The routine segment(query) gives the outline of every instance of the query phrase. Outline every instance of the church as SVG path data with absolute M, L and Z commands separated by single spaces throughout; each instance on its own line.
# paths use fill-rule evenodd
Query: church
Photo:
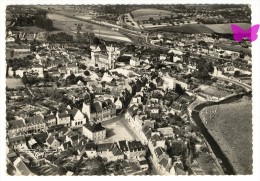
M 103 68 L 107 70 L 114 69 L 115 60 L 117 59 L 117 55 L 114 46 L 113 48 L 111 44 L 111 47 L 106 47 L 106 51 L 102 51 L 100 47 L 98 46 L 94 47 L 93 45 L 91 48 L 91 61 L 95 66 L 96 67 Z

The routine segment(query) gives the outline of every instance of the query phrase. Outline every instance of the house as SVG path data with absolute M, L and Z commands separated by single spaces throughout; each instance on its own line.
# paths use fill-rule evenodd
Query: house
M 181 161 L 176 161 L 176 163 L 175 161 L 173 165 L 175 170 L 176 175 L 187 175 L 185 171 L 184 172 L 184 168 L 183 165 Z
M 7 141 L 10 149 L 11 148 L 18 150 L 23 149 L 27 149 L 26 140 L 24 135 L 19 135 L 21 136 L 11 137 L 13 138 L 8 138 Z
M 35 145 L 37 148 L 37 144 L 38 144 L 36 140 L 32 137 L 27 141 L 28 148 L 33 149 L 35 149 Z
M 122 151 L 119 149 L 117 144 L 115 142 L 113 146 L 113 147 L 111 151 L 112 151 L 113 155 L 110 160 L 113 161 L 119 160 L 123 160 L 124 159 L 124 155 Z
M 96 152 L 97 150 L 97 154 L 101 157 L 105 157 L 108 158 L 112 156 L 112 152 L 111 152 L 113 144 L 114 143 L 100 143 L 96 145 L 97 147 Z
M 167 56 L 166 54 L 160 54 L 159 60 L 162 61 L 166 60 Z
M 37 142 L 38 144 L 42 144 L 46 143 L 47 137 L 48 139 L 48 135 L 45 131 L 44 133 L 40 133 L 40 134 L 33 135 L 33 137 Z
M 142 144 L 147 145 L 149 140 L 150 140 L 152 131 L 151 132 L 151 128 L 147 125 L 144 125 L 140 134 Z
M 162 147 L 158 146 L 160 147 L 155 148 L 153 153 L 153 157 L 156 161 L 157 160 L 158 163 L 164 158 L 168 160 L 169 157 L 167 153 L 166 154 L 166 150 Z
M 61 145 L 61 144 L 53 135 L 49 134 L 48 138 L 46 139 L 46 143 L 48 147 L 54 149 L 58 149 Z
M 43 70 L 43 66 L 39 64 L 35 65 L 29 70 L 29 71 L 37 74 L 39 78 L 40 77 L 44 77 Z
M 85 148 L 85 152 L 88 158 L 93 158 L 97 157 L 97 154 L 96 147 L 95 143 L 87 143 L 84 148 Z
M 68 71 L 75 74 L 78 74 L 78 66 L 75 64 L 68 64 L 67 67 L 67 73 Z
M 133 66 L 139 66 L 140 64 L 140 60 L 139 62 L 138 58 L 134 57 L 131 57 L 130 61 L 130 65 Z
M 10 137 L 14 137 L 20 135 L 21 135 L 26 132 L 27 132 L 27 129 L 25 121 L 23 118 L 21 118 L 7 122 L 8 124 L 7 128 L 8 130 L 8 136 Z
M 172 166 L 172 159 L 170 158 L 163 158 L 158 162 L 157 167 L 158 169 L 161 173 L 166 174 L 167 172 L 169 173 Z
M 14 167 L 15 167 L 16 171 L 19 175 L 26 176 L 32 176 L 34 175 L 28 168 L 19 156 L 13 163 Z
M 60 148 L 62 151 L 66 151 L 67 150 L 70 148 L 72 148 L 71 142 L 66 142 L 62 144 L 61 144 Z
M 136 159 L 138 158 L 146 155 L 146 152 L 143 145 L 142 145 L 141 141 L 137 141 L 133 140 L 135 141 L 129 141 L 128 143 L 129 153 L 127 155 L 128 158 L 133 158 L 131 159 L 136 158 Z
M 121 151 L 120 149 L 119 151 L 118 145 L 115 143 L 103 143 L 101 144 L 97 144 L 97 154 L 101 157 L 105 158 L 109 161 L 114 161 L 122 159 L 124 159 L 124 155 Z
M 83 125 L 83 127 L 82 134 L 89 138 L 90 139 L 95 142 L 102 141 L 106 139 L 106 129 L 100 124 L 102 123 L 98 123 L 88 122 L 87 123 Z
M 81 126 L 86 123 L 86 119 L 79 109 L 75 108 L 74 107 L 71 111 L 71 125 L 72 127 L 76 127 Z
M 126 115 L 125 113 L 125 118 L 130 122 L 134 120 L 134 114 L 135 116 L 138 110 L 138 107 L 135 105 L 130 106 L 127 110 Z
M 123 141 L 118 141 L 119 148 L 125 155 L 129 155 L 130 153 L 129 154 L 129 149 L 127 143 L 127 141 L 125 140 L 121 140 Z
M 116 107 L 116 110 L 121 110 L 123 106 L 122 101 L 118 98 L 114 103 Z
M 28 134 L 29 133 L 37 133 L 42 131 L 46 131 L 45 120 L 44 122 L 43 115 L 35 115 L 37 116 L 26 118 L 25 120 Z
M 87 116 L 89 121 L 95 121 L 100 122 L 106 119 L 108 119 L 115 116 L 116 114 L 116 106 L 112 100 L 110 99 L 105 99 L 107 100 L 94 101 L 94 103 L 89 104 L 81 103 L 78 107 L 83 111 L 81 112 Z
M 14 52 L 17 53 L 23 53 L 30 52 L 31 51 L 30 46 L 21 46 L 23 45 L 14 47 Z
M 69 116 L 68 112 L 64 111 L 66 112 L 61 113 L 57 112 L 56 115 L 57 121 L 57 125 L 63 125 L 67 127 L 70 127 L 70 114 Z
M 77 144 L 78 146 L 80 136 L 76 133 L 74 135 L 68 136 L 67 134 L 66 139 L 66 141 L 71 143 L 71 144 L 74 148 Z
M 45 123 L 47 129 L 51 127 L 52 126 L 58 125 L 57 124 L 56 118 L 57 119 L 55 115 L 53 114 L 48 114 L 50 115 L 45 115 L 44 119 Z

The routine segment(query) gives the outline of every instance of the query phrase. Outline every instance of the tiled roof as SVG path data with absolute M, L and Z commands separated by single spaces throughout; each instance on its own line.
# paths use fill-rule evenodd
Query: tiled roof
M 93 105 L 95 109 L 96 112 L 102 112 L 102 108 L 100 104 L 97 102 L 96 101 Z
M 112 149 L 112 152 L 114 156 L 123 155 L 123 154 L 118 148 L 117 144 L 115 142 Z
M 95 143 L 91 142 L 93 143 L 87 143 L 85 146 L 85 150 L 88 151 L 96 150 L 96 146 Z
M 21 174 L 21 175 L 26 176 L 33 175 L 31 172 L 21 159 L 19 156 L 14 162 L 14 165 L 18 170 Z
M 133 105 L 127 110 L 129 114 L 129 115 L 133 116 L 134 115 L 137 113 L 137 108 L 136 110 L 137 106 Z
M 122 140 L 124 141 L 119 141 L 119 148 L 124 152 L 129 150 L 127 145 L 126 140 Z
M 71 112 L 72 117 L 74 118 L 78 112 L 80 110 L 74 107 Z
M 65 149 L 69 149 L 67 148 L 72 147 L 71 142 L 67 142 L 63 144 L 63 148 Z
M 166 168 L 168 164 L 168 160 L 164 158 L 159 162 L 159 165 L 164 166 L 162 167 Z
M 46 115 L 44 119 L 46 121 L 54 119 L 56 119 L 56 116 L 52 114 L 48 115 Z
M 142 160 L 138 162 L 140 163 L 138 164 L 143 165 L 147 165 L 148 164 L 147 160 Z
M 102 144 L 97 144 L 97 152 L 106 151 L 108 150 L 111 151 L 113 144 L 114 143 L 100 143 Z
M 160 141 L 160 137 L 156 134 L 154 134 L 151 138 L 152 141 Z
M 38 124 L 43 123 L 43 118 L 39 115 L 36 116 L 27 118 L 26 121 L 27 124 L 30 125 Z
M 18 142 L 22 141 L 25 141 L 26 140 L 24 135 L 19 136 L 13 137 L 8 139 L 9 143 L 16 142 L 20 141 Z
M 51 145 L 55 139 L 55 137 L 53 136 L 49 136 L 46 141 L 48 143 Z
M 59 113 L 58 116 L 59 118 L 63 118 L 70 117 L 68 113 L 64 112 L 65 113 Z
M 154 149 L 154 151 L 157 157 L 159 157 L 165 152 L 163 148 L 161 147 L 156 147 L 158 148 Z
M 139 141 L 130 141 L 129 140 L 128 145 L 130 152 L 139 151 L 145 150 L 144 149 L 144 148 L 141 142 Z
M 8 122 L 9 124 L 9 129 L 12 129 L 24 127 L 26 126 L 23 120 L 21 119 L 19 120 L 13 120 Z
M 45 132 L 46 133 L 42 133 L 35 135 L 33 135 L 33 138 L 40 144 L 41 144 L 45 143 L 47 138 L 48 138 L 48 134 Z
M 106 129 L 100 124 L 102 123 L 94 123 L 91 125 L 88 121 L 87 123 L 83 125 L 83 126 L 93 133 L 96 132 L 102 131 Z

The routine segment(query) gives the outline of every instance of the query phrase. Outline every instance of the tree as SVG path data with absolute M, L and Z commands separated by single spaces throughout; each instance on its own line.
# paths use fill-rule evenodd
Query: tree
M 84 75 L 89 76 L 90 74 L 88 70 L 86 70 L 85 72 L 84 70 Z
M 214 67 L 212 62 L 207 62 L 206 64 L 206 68 L 208 72 L 213 73 L 214 71 Z
M 180 84 L 176 84 L 175 91 L 177 93 L 181 95 L 182 95 L 186 92 L 185 91 L 181 86 Z
M 240 71 L 236 70 L 234 73 L 234 75 L 235 77 L 240 75 Z

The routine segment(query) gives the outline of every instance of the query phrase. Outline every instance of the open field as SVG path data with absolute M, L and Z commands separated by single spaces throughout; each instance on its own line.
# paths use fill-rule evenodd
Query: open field
M 232 93 L 222 90 L 216 88 L 216 87 L 204 85 L 202 85 L 200 86 L 201 92 L 202 92 L 206 94 L 220 98 L 223 97 L 230 95 Z
M 131 12 L 131 13 L 136 21 L 139 20 L 139 21 L 148 20 L 149 18 L 153 18 L 155 20 L 159 20 L 160 18 L 164 19 L 165 17 L 169 17 L 174 16 L 172 17 L 177 17 L 177 14 L 166 10 L 162 10 L 154 8 L 147 8 L 143 9 L 139 9 L 132 11 Z
M 118 41 L 131 42 L 131 40 L 125 36 L 120 33 L 109 28 L 97 25 L 82 21 L 71 18 L 68 18 L 62 15 L 54 14 L 48 14 L 49 18 L 53 20 L 53 26 L 57 31 L 54 32 L 64 31 L 74 36 L 76 35 L 77 29 L 77 25 L 80 24 L 81 26 L 82 24 L 80 33 L 89 32 L 93 32 L 97 37 L 99 36 L 102 38 L 109 40 L 114 40 Z
M 229 24 L 207 24 L 203 25 L 210 29 L 216 33 L 227 34 L 233 34 L 231 27 L 231 23 L 227 23 Z M 251 25 L 247 23 L 234 23 L 237 25 L 246 30 L 249 28 L 250 28 Z
M 208 123 L 204 125 L 208 128 L 210 133 L 219 145 L 233 166 L 237 174 L 252 174 L 252 101 L 248 97 L 244 97 L 238 101 L 233 103 L 218 105 L 220 106 L 212 106 L 204 108 L 204 114 L 206 119 Z M 215 116 L 212 110 L 216 110 Z
M 164 31 L 175 32 L 188 33 L 192 33 L 196 34 L 201 33 L 213 33 L 215 32 L 211 29 L 201 24 L 184 24 L 186 25 L 176 26 L 161 27 L 151 28 L 147 28 L 147 30 L 155 30 Z

